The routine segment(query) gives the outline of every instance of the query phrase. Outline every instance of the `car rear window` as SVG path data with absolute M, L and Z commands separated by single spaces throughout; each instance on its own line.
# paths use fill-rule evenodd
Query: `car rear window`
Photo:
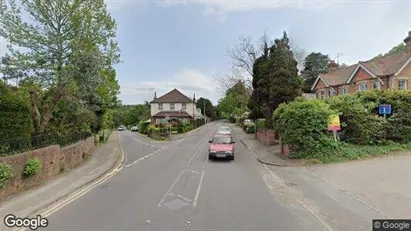
M 213 137 L 213 143 L 220 144 L 230 144 L 232 143 L 232 139 L 229 137 Z

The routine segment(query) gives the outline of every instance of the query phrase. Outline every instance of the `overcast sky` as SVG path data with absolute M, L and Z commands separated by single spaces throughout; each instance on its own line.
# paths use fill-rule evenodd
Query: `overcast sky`
M 153 87 L 159 96 L 176 87 L 190 97 L 195 93 L 198 98 L 204 95 L 216 104 L 221 94 L 216 91 L 212 76 L 224 74 L 230 70 L 230 65 L 226 50 L 237 43 L 240 36 L 250 36 L 258 40 L 265 30 L 272 39 L 280 37 L 285 29 L 295 45 L 304 49 L 309 53 L 314 51 L 329 54 L 332 59 L 339 53 L 344 53 L 339 62 L 350 64 L 369 59 L 380 53 L 384 53 L 404 39 L 408 33 L 410 21 L 409 5 L 407 0 L 401 1 L 295 1 L 253 1 L 201 0 L 172 1 L 106 0 L 110 11 L 118 24 L 118 36 L 123 62 L 116 65 L 117 77 L 121 86 L 120 99 L 126 104 L 136 104 L 152 99 L 154 91 L 149 89 Z M 0 54 L 5 52 L 4 40 L 0 45 Z

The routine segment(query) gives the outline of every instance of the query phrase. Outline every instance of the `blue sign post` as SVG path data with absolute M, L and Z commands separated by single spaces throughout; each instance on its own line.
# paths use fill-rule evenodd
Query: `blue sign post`
M 379 105 L 379 113 L 380 115 L 384 115 L 384 117 L 385 119 L 387 114 L 391 114 L 392 110 L 391 109 L 391 105 L 387 104 L 383 104 Z

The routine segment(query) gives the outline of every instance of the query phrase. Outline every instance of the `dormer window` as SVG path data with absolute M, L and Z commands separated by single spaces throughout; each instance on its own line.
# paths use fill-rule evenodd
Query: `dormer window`
M 158 110 L 161 111 L 163 110 L 163 103 L 159 103 L 158 106 Z

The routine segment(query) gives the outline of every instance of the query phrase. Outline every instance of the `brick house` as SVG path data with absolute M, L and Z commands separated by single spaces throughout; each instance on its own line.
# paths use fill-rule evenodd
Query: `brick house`
M 150 102 L 151 108 L 151 124 L 158 124 L 168 119 L 173 120 L 181 119 L 191 121 L 196 119 L 197 110 L 195 102 L 196 100 L 194 95 L 193 99 L 189 98 L 178 90 L 174 89 L 167 93 L 162 96 L 157 98 L 157 94 L 155 92 L 153 101 Z
M 403 51 L 394 54 L 376 58 L 368 61 L 356 63 L 357 64 L 342 68 L 329 68 L 328 73 L 319 75 L 312 86 L 312 90 L 316 92 L 316 97 L 319 99 L 336 95 L 351 94 L 360 91 L 364 91 L 374 89 L 410 89 L 411 73 L 411 31 L 404 40 L 406 47 Z

